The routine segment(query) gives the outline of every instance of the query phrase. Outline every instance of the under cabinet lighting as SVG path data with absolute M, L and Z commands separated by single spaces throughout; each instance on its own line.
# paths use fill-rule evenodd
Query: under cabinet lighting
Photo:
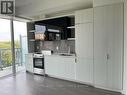
M 35 36 L 35 40 L 44 40 L 45 38 L 45 34 L 41 33 L 36 33 Z

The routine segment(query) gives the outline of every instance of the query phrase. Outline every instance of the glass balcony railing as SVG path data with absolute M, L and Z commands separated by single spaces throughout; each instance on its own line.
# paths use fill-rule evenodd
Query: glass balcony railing
M 3 70 L 4 68 L 12 66 L 12 58 L 11 49 L 4 49 L 0 48 L 0 70 Z M 21 66 L 22 64 L 22 53 L 20 48 L 15 48 L 15 62 L 16 66 Z

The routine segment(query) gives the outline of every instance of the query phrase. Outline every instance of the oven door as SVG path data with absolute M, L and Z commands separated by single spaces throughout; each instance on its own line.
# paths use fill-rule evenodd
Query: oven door
M 44 58 L 33 58 L 34 68 L 44 69 Z

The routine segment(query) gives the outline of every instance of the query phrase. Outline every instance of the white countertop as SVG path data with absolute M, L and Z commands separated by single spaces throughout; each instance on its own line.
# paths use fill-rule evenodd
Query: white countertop
M 68 54 L 71 56 L 65 55 L 61 55 L 62 53 L 61 54 L 55 53 L 57 54 L 47 55 L 43 55 L 45 56 L 58 57 L 62 57 L 71 58 L 75 58 L 75 54 Z
M 54 57 L 58 57 L 71 58 L 75 58 L 76 57 L 75 54 L 68 54 L 71 56 L 67 56 L 69 55 L 66 53 L 55 53 L 50 55 L 45 55 L 43 56 Z M 35 54 L 33 53 L 28 53 L 28 54 L 33 56 Z M 62 54 L 67 54 L 67 55 L 60 55 Z M 27 55 L 27 54 L 26 53 L 26 55 Z

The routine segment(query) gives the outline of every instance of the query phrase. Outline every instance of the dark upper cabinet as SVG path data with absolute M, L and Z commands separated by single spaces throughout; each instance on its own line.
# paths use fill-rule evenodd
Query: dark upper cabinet
M 61 18 L 56 18 L 52 19 L 39 21 L 35 22 L 35 24 L 40 24 L 51 25 L 61 27 L 67 27 L 71 25 L 71 19 L 68 17 L 59 17 Z
M 68 27 L 72 25 L 72 19 L 69 17 L 59 17 L 61 18 L 56 18 L 47 20 L 37 21 L 36 20 L 35 25 L 41 25 L 46 26 L 46 30 L 44 34 L 45 34 L 45 40 L 51 41 L 56 40 L 64 40 L 68 38 L 72 38 L 72 32 L 73 34 L 72 29 L 68 29 Z M 73 36 L 74 38 L 74 35 Z

